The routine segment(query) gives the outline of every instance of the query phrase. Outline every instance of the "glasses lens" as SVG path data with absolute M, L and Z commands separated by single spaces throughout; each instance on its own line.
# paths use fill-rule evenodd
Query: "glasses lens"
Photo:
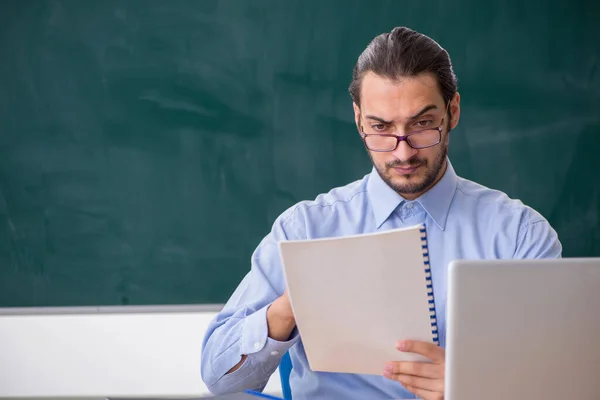
M 390 151 L 395 149 L 397 142 L 396 137 L 390 136 L 382 136 L 375 135 L 371 136 L 367 136 L 365 139 L 366 144 L 369 149 L 375 151 Z
M 426 130 L 410 135 L 407 139 L 407 141 L 411 147 L 416 148 L 420 148 L 429 147 L 439 143 L 440 139 L 440 132 L 436 128 L 431 130 Z
M 430 147 L 439 143 L 440 141 L 440 133 L 436 128 L 431 130 L 426 130 L 416 133 L 414 133 L 408 136 L 407 141 L 410 146 L 414 148 L 423 148 Z M 397 142 L 397 138 L 394 136 L 386 136 L 374 134 L 366 135 L 365 142 L 368 148 L 373 151 L 392 151 L 396 148 Z

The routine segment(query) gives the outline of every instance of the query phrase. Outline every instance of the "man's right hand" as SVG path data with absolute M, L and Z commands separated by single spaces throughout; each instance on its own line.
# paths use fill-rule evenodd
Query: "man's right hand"
M 268 336 L 273 339 L 279 341 L 287 341 L 295 327 L 295 321 L 289 298 L 287 288 L 283 295 L 275 300 L 268 309 L 267 312 Z

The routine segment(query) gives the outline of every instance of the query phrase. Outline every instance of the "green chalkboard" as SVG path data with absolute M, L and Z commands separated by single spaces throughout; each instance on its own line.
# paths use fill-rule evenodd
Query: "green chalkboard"
M 401 24 L 423 32 L 440 42 L 452 54 L 463 103 L 462 119 L 451 140 L 451 159 L 460 175 L 509 193 L 539 210 L 557 228 L 567 256 L 600 256 L 600 8 L 597 1 L 574 0 L 482 2 L 478 0 L 429 2 L 334 0 L 172 1 L 156 0 L 38 1 L 0 1 L 0 306 L 34 306 L 206 303 L 223 303 L 248 269 L 250 255 L 278 214 L 294 203 L 362 177 L 371 167 L 354 127 L 348 85 L 357 56 L 374 36 Z

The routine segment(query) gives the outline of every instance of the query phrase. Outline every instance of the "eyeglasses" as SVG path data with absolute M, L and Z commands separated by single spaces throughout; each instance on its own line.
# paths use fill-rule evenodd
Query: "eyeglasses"
M 443 129 L 444 119 L 443 117 L 440 124 L 437 128 L 430 128 L 413 131 L 403 136 L 400 136 L 392 134 L 366 134 L 363 129 L 362 125 L 360 126 L 361 136 L 366 147 L 370 150 L 376 152 L 388 152 L 396 150 L 396 149 L 401 141 L 405 141 L 411 148 L 418 149 L 422 149 L 435 146 L 441 142 L 441 133 Z
M 432 147 L 440 143 L 445 118 L 442 118 L 439 126 L 435 128 L 427 128 L 410 132 L 403 136 L 394 135 L 394 134 L 365 133 L 362 124 L 360 126 L 360 134 L 367 149 L 376 152 L 388 152 L 396 150 L 401 141 L 405 141 L 412 149 L 422 149 Z M 451 102 L 447 102 L 446 109 L 447 114 Z

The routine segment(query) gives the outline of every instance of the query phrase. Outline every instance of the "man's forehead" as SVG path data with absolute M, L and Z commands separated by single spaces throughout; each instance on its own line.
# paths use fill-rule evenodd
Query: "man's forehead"
M 416 115 L 425 108 L 432 112 L 442 109 L 444 102 L 435 77 L 430 74 L 413 77 L 405 77 L 399 80 L 393 80 L 370 73 L 364 77 L 361 93 L 361 110 L 364 115 L 375 115 L 380 118 L 390 120 L 408 119 Z

